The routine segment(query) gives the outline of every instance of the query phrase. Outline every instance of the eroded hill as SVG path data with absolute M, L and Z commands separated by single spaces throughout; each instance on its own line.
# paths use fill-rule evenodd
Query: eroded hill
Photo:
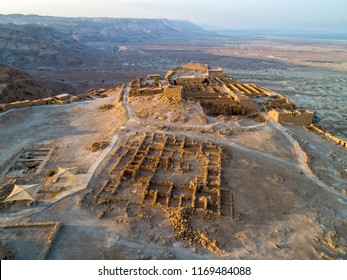
M 65 34 L 51 27 L 35 25 L 30 25 L 0 24 L 0 61 L 5 64 L 29 70 L 43 68 L 76 67 L 85 64 L 89 65 L 98 62 L 103 57 L 107 58 L 107 54 L 101 54 L 100 51 L 90 48 L 79 42 L 70 35 Z
M 202 34 L 208 34 L 208 32 L 203 30 L 202 28 L 186 20 L 152 19 L 128 18 L 66 18 L 32 15 L 0 15 L 0 23 L 6 24 L 10 23 L 20 25 L 35 25 L 45 27 L 50 27 L 75 39 L 82 43 L 97 46 L 102 48 L 102 44 L 106 44 L 157 42 L 170 39 L 171 42 L 178 40 L 187 39 L 197 37 Z
M 37 99 L 46 97 L 54 95 L 54 91 L 46 88 L 39 82 L 28 75 L 24 73 L 14 69 L 8 66 L 0 64 L 0 103 L 7 103 L 24 100 Z

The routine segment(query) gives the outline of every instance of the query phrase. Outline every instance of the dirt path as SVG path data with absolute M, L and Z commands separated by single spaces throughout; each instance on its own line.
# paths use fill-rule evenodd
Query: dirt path
M 298 162 L 299 162 L 299 167 L 305 175 L 307 177 L 317 185 L 326 191 L 344 200 L 345 201 L 347 201 L 347 195 L 345 195 L 333 189 L 333 188 L 322 181 L 312 172 L 308 164 L 307 159 L 307 155 L 302 149 L 297 141 L 288 134 L 288 129 L 275 122 L 270 122 L 270 125 L 282 133 L 292 144 L 296 153 Z

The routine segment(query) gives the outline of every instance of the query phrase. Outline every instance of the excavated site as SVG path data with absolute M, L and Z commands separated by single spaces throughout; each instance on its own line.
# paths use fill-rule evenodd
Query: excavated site
M 55 97 L 55 102 L 19 105 L 3 110 L 0 114 L 0 258 L 5 259 L 338 259 L 347 259 L 347 146 L 345 140 L 324 131 L 314 123 L 314 114 L 304 108 L 299 108 L 282 94 L 250 83 L 242 83 L 226 75 L 222 69 L 203 64 L 189 63 L 168 71 L 165 77 L 155 74 L 133 80 L 126 84 L 107 90 L 94 91 L 74 98 L 67 95 Z

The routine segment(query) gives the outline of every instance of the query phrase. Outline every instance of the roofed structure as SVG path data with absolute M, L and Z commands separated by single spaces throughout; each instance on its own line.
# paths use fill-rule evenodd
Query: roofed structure
M 38 192 L 42 186 L 41 184 L 34 184 L 32 185 L 14 185 L 14 187 L 12 191 L 9 195 L 3 202 L 18 201 L 25 200 L 34 201 L 34 203 L 36 199 L 35 198 Z

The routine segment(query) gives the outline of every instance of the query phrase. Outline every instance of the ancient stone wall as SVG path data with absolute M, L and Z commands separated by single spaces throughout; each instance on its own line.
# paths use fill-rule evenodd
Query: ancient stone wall
M 157 80 L 161 78 L 160 74 L 151 74 L 147 76 L 147 79 L 150 80 Z
M 253 94 L 261 94 L 261 91 L 254 86 L 255 85 L 249 84 L 243 84 L 243 86 Z
M 0 111 L 7 111 L 5 110 L 24 108 L 26 107 L 44 105 L 55 104 L 59 104 L 59 105 L 77 101 L 81 99 L 90 97 L 95 95 L 95 99 L 97 96 L 102 97 L 111 96 L 118 87 L 114 89 L 112 88 L 108 90 L 102 89 L 98 90 L 92 89 L 82 94 L 76 96 L 67 94 L 64 94 L 65 98 L 62 98 L 58 95 L 46 98 L 34 100 L 29 100 L 13 102 L 12 103 L 0 104 Z M 124 86 L 123 84 L 119 89 L 123 90 Z M 99 93 L 102 92 L 102 94 Z
M 45 105 L 54 104 L 54 98 L 51 97 L 51 98 L 40 99 L 31 101 L 31 106 L 36 105 Z
M 324 131 L 313 124 L 312 125 L 311 123 L 310 128 L 314 130 L 318 133 L 323 135 L 332 140 L 338 144 L 345 148 L 347 148 L 347 141 L 344 140 L 331 134 L 332 133 L 324 132 Z
M 259 111 L 258 106 L 253 100 L 238 91 L 233 91 L 232 88 L 237 89 L 236 87 L 231 84 L 228 86 L 224 84 L 223 87 L 229 95 L 243 107 L 245 108 L 247 114 L 248 113 L 254 113 Z
M 191 84 L 201 84 L 203 83 L 205 78 L 201 77 L 176 77 L 178 78 L 174 78 L 173 80 L 176 85 Z
M 216 68 L 214 69 L 208 69 L 208 76 L 211 77 L 225 76 L 225 74 L 222 68 Z
M 137 132 L 126 138 L 114 154 L 112 167 L 109 179 L 95 190 L 95 203 L 99 205 L 108 204 L 112 202 L 121 202 L 139 205 L 145 204 L 147 205 L 174 208 L 191 207 L 209 212 L 220 216 L 224 205 L 226 215 L 230 215 L 230 199 L 221 198 L 222 149 L 210 142 L 200 142 L 181 136 L 143 132 Z M 223 202 L 229 203 L 225 206 Z
M 48 234 L 45 240 L 43 240 L 42 249 L 38 257 L 38 260 L 42 260 L 46 259 L 51 248 L 62 226 L 62 222 L 58 221 L 38 222 L 29 222 L 23 221 L 25 222 L 12 223 L 8 223 L 1 226 L 5 229 L 12 228 L 27 228 L 29 232 L 30 231 L 34 228 L 42 228 L 47 231 L 48 231 Z
M 268 112 L 269 116 L 269 117 L 280 123 L 287 123 L 305 126 L 309 126 L 312 122 L 313 118 L 313 113 L 309 111 L 305 110 L 296 110 L 292 112 L 293 111 L 283 110 L 272 110 Z
M 235 101 L 226 98 L 226 99 L 205 100 L 201 101 L 201 105 L 202 105 L 204 110 L 207 114 L 214 115 L 243 115 L 244 113 L 243 107 L 235 102 Z
M 242 98 L 239 103 L 245 109 L 247 113 L 255 113 L 259 111 L 258 105 L 251 99 L 249 98 Z
M 206 64 L 186 63 L 188 64 L 184 64 L 180 67 L 183 69 L 187 69 L 191 70 L 202 71 L 207 73 L 208 69 L 208 65 Z
M 20 101 L 9 103 L 3 105 L 4 111 L 7 110 L 12 109 L 16 109 L 23 108 L 31 106 L 31 101 L 27 100 L 23 101 Z
M 182 100 L 182 96 L 183 88 L 182 86 L 167 86 L 169 87 L 165 87 L 163 92 L 165 97 L 168 99 L 173 100 L 181 101 Z
M 167 79 L 174 73 L 174 69 L 169 69 L 165 76 L 165 79 Z
M 227 85 L 223 84 L 223 87 L 226 91 L 235 101 L 240 102 L 241 96 L 241 94 L 236 91 L 234 91 L 231 87 L 231 85 L 229 85 L 229 88 Z
M 139 89 L 138 94 L 143 95 L 151 95 L 163 93 L 163 88 L 159 87 L 157 88 L 140 88 L 140 91 Z

